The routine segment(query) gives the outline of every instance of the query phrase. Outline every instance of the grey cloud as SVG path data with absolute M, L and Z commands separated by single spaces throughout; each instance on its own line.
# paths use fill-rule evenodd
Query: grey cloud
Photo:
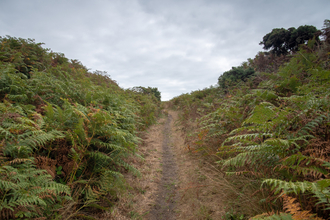
M 252 57 L 262 49 L 258 44 L 264 35 L 276 27 L 296 27 L 307 24 L 321 28 L 324 19 L 327 19 L 330 1 L 326 0 L 309 1 L 305 0 L 281 0 L 277 1 L 259 0 L 248 1 L 244 0 L 231 1 L 219 0 L 142 0 L 122 1 L 118 0 L 106 1 L 99 0 L 93 1 L 83 0 L 77 1 L 51 0 L 47 1 L 41 0 L 13 0 L 0 2 L 0 36 L 9 35 L 17 37 L 34 38 L 38 42 L 43 42 L 54 51 L 64 53 L 69 59 L 77 59 L 90 69 L 106 71 L 124 88 L 135 86 L 145 86 L 158 87 L 162 94 L 163 100 L 167 100 L 175 96 L 215 84 L 220 74 Z

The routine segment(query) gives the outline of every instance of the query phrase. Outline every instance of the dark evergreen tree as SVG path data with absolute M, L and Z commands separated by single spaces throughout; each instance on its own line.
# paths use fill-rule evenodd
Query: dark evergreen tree
M 305 25 L 303 26 L 299 26 L 297 29 L 293 27 L 287 29 L 281 28 L 275 28 L 269 33 L 264 36 L 262 41 L 258 44 L 263 45 L 263 49 L 268 50 L 275 55 L 279 55 L 286 54 L 290 51 L 294 52 L 298 50 L 299 45 L 307 43 L 307 41 L 314 38 L 315 36 L 318 40 L 318 35 L 319 31 L 314 26 L 310 25 Z

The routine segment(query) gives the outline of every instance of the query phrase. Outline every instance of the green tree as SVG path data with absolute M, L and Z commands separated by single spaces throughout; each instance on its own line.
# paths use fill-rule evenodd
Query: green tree
M 243 81 L 245 82 L 247 78 L 248 78 L 255 73 L 254 69 L 250 67 L 246 69 L 244 67 L 241 66 L 237 67 L 232 67 L 232 69 L 223 73 L 218 79 L 218 83 L 221 89 L 228 89 L 229 87 L 234 85 L 241 81 Z
M 133 86 L 132 91 L 144 94 L 153 95 L 157 98 L 158 101 L 161 101 L 161 94 L 158 89 L 157 87 L 149 87 L 145 88 L 147 87 L 137 86 L 139 87 L 134 87 Z
M 320 32 L 314 26 L 310 25 L 305 25 L 303 26 L 299 26 L 297 29 L 293 27 L 287 29 L 281 28 L 275 28 L 269 33 L 264 36 L 263 40 L 258 44 L 263 45 L 263 49 L 268 50 L 275 55 L 279 55 L 286 54 L 290 51 L 297 51 L 299 46 L 299 45 L 307 43 L 307 41 L 315 37 L 318 39 L 317 33 Z
M 258 44 L 263 45 L 264 45 L 263 49 L 268 50 L 270 49 L 272 53 L 276 54 L 278 55 L 287 53 L 287 50 L 285 46 L 285 42 L 287 41 L 288 32 L 286 29 L 282 28 L 275 28 L 269 33 L 264 36 L 262 41 Z

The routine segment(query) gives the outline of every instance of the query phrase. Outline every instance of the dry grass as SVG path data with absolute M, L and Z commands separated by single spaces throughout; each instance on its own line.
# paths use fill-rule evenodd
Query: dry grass
M 175 145 L 174 147 L 178 159 L 180 182 L 180 189 L 179 214 L 178 219 L 225 219 L 226 214 L 240 216 L 244 213 L 245 216 L 252 216 L 263 211 L 260 207 L 259 203 L 260 197 L 256 195 L 251 196 L 258 189 L 251 179 L 243 176 L 225 177 L 223 173 L 215 163 L 216 159 L 210 156 L 203 156 L 199 153 L 194 153 L 192 149 L 189 150 L 184 141 L 181 127 L 175 126 L 172 132 Z M 169 112 L 177 119 L 177 112 Z
M 125 174 L 125 178 L 128 186 L 129 187 L 127 192 L 119 196 L 119 201 L 113 210 L 111 216 L 108 212 L 104 217 L 107 219 L 145 219 L 148 214 L 150 209 L 154 204 L 156 197 L 157 188 L 162 175 L 161 170 L 162 144 L 163 134 L 163 126 L 165 119 L 161 118 L 156 125 L 151 126 L 142 136 L 143 141 L 139 146 L 139 154 L 144 157 L 144 161 L 137 160 L 132 157 L 130 162 L 141 172 L 141 177 L 136 177 L 129 173 Z
M 174 148 L 178 159 L 180 182 L 180 197 L 178 211 L 179 209 L 179 214 L 178 219 L 219 219 L 225 214 L 224 209 L 224 202 L 221 196 L 219 196 L 219 190 L 216 183 L 213 182 L 209 177 L 209 173 L 207 173 L 202 169 L 203 165 L 206 165 L 202 158 L 195 154 L 191 153 L 185 145 L 182 133 L 177 131 L 181 130 L 179 127 L 173 127 L 173 137 L 175 145 Z M 171 112 L 175 118 L 178 118 L 176 112 Z

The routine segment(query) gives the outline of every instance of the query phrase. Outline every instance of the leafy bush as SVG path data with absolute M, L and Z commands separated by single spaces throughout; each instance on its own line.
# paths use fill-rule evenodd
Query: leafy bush
M 253 69 L 250 67 L 246 69 L 243 67 L 232 67 L 232 69 L 228 71 L 223 73 L 218 79 L 218 83 L 220 87 L 223 91 L 227 91 L 228 88 L 233 86 L 241 81 L 245 82 L 247 79 L 255 73 L 254 69 Z

